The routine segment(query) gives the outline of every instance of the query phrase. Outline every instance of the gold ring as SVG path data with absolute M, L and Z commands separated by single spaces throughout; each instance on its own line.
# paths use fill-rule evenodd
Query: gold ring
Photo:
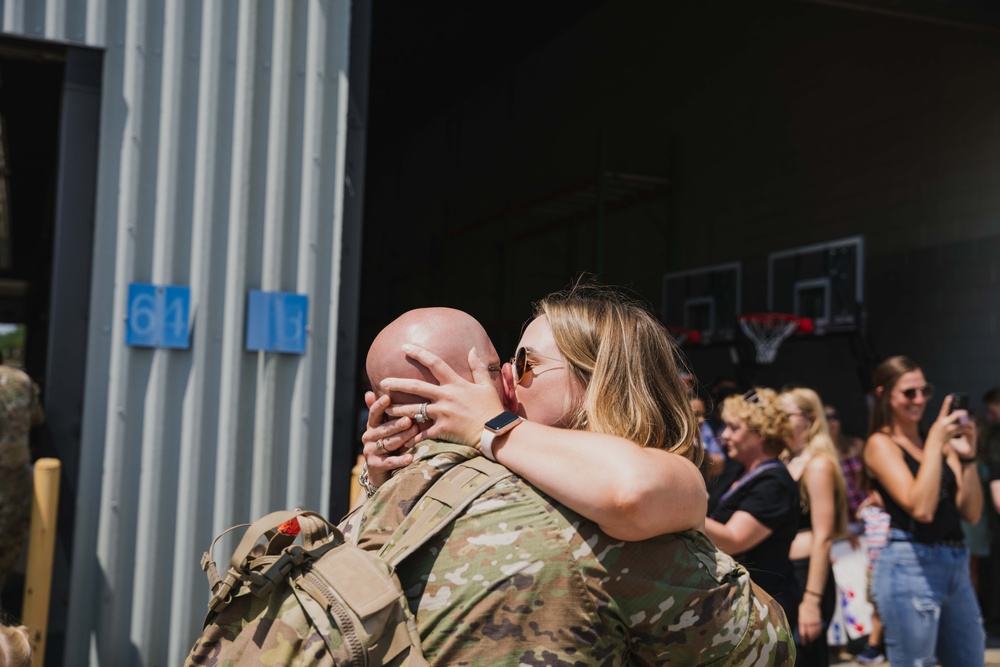
M 386 449 L 382 438 L 377 440 L 376 445 L 377 450 L 383 455 L 387 455 L 388 453 L 387 449 Z

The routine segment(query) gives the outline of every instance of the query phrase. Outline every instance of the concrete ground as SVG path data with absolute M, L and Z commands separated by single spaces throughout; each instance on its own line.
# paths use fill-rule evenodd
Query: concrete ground
M 1000 637 L 987 635 L 987 646 L 985 663 L 986 667 L 1000 667 Z M 835 660 L 831 660 L 831 667 L 842 666 L 842 667 L 851 666 L 855 666 L 858 664 L 848 657 L 848 659 Z M 882 663 L 888 667 L 888 663 Z

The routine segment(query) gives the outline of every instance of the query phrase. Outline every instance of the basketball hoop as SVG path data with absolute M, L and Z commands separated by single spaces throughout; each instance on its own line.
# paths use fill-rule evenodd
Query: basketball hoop
M 679 326 L 667 325 L 664 327 L 674 339 L 678 345 L 684 345 L 688 343 L 697 344 L 701 343 L 701 333 L 697 330 Z
M 747 337 L 751 339 L 756 349 L 756 361 L 761 364 L 769 364 L 774 362 L 778 349 L 784 340 L 797 331 L 804 334 L 812 333 L 813 329 L 812 319 L 784 313 L 751 313 L 738 316 L 741 329 Z

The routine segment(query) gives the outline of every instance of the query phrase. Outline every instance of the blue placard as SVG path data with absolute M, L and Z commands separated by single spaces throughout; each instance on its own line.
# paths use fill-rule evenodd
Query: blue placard
M 128 290 L 128 301 L 126 335 L 126 344 L 130 346 L 186 349 L 190 348 L 190 288 L 186 287 L 131 283 Z
M 248 301 L 246 348 L 251 351 L 267 351 L 300 354 L 306 354 L 306 334 L 308 310 L 308 295 L 280 292 L 267 292 L 250 289 Z

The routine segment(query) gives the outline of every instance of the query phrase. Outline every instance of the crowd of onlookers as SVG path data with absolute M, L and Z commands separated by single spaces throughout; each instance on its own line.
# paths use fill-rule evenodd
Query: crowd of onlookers
M 983 665 L 986 630 L 997 631 L 1000 621 L 996 589 L 1000 568 L 1000 387 L 984 395 L 985 415 L 971 415 L 952 393 L 929 409 L 935 391 L 914 361 L 897 355 L 877 365 L 873 378 L 868 431 L 864 440 L 843 431 L 840 413 L 810 388 L 789 385 L 778 391 L 758 386 L 744 391 L 728 381 L 714 384 L 701 394 L 692 388 L 692 407 L 699 420 L 706 454 L 704 468 L 710 495 L 706 532 L 717 545 L 747 567 L 756 582 L 782 604 L 797 642 L 797 665 L 829 665 L 827 634 L 839 601 L 830 550 L 839 539 L 865 545 L 873 616 L 866 635 L 852 645 L 855 660 L 863 664 Z

